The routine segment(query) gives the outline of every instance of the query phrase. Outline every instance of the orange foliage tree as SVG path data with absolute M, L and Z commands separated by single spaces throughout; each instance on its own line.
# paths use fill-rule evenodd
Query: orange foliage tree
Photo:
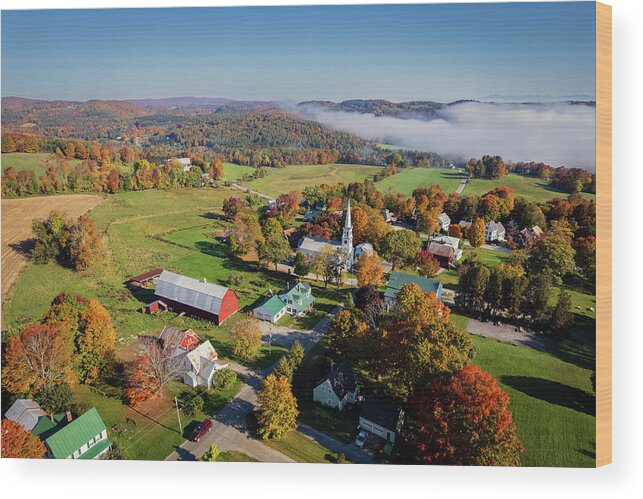
M 59 384 L 74 381 L 74 374 L 72 368 L 73 342 L 71 338 L 46 325 L 30 325 L 20 335 L 9 337 L 4 356 L 5 365 L 2 371 L 2 382 L 5 389 L 14 394 L 20 394 L 40 389 L 45 383 Z
M 498 384 L 496 379 L 476 365 L 467 365 L 445 380 L 439 378 L 433 381 L 428 389 L 420 391 L 411 398 L 412 420 L 418 455 L 421 461 L 427 464 L 513 466 L 520 465 L 520 455 L 524 449 L 516 433 L 516 427 L 509 407 L 509 396 Z
M 73 295 L 61 293 L 53 300 L 49 310 L 44 317 L 44 322 L 74 343 L 74 368 L 79 379 L 83 382 L 91 383 L 96 380 L 102 369 L 108 365 L 112 356 L 115 345 L 116 334 L 109 314 L 102 304 L 96 300 L 85 298 L 79 295 Z
M 46 449 L 44 443 L 35 435 L 29 431 L 25 431 L 21 425 L 9 419 L 3 419 L 1 427 L 2 458 L 27 458 L 36 459 L 41 458 L 45 455 Z
M 375 286 L 379 286 L 382 283 L 384 272 L 381 258 L 374 252 L 370 253 L 364 253 L 359 259 L 357 263 L 356 277 L 357 277 L 359 287 L 365 286 L 370 284 Z

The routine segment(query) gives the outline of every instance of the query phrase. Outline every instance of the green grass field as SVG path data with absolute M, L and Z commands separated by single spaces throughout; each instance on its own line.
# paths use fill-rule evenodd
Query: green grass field
M 474 336 L 477 353 L 474 362 L 497 378 L 511 398 L 510 408 L 513 412 L 519 435 L 526 449 L 522 459 L 523 466 L 574 467 L 590 467 L 595 465 L 595 399 L 590 380 L 591 371 L 561 360 L 550 354 L 537 351 L 528 347 L 510 345 L 493 340 Z
M 2 169 L 10 166 L 15 168 L 17 170 L 33 170 L 36 176 L 39 176 L 46 172 L 45 162 L 47 158 L 54 155 L 47 153 L 23 153 L 16 152 L 12 153 L 5 153 L 1 154 Z M 80 160 L 73 159 L 71 160 L 67 160 L 71 167 L 80 163 Z
M 268 440 L 262 441 L 264 444 L 292 458 L 297 462 L 304 463 L 332 463 L 335 459 L 335 455 L 330 450 L 308 437 L 303 435 L 295 430 L 292 430 L 279 440 Z
M 224 175 L 225 179 L 231 181 L 235 182 L 241 179 L 244 174 L 252 175 L 255 171 L 254 167 L 239 165 L 232 163 L 224 163 Z
M 417 187 L 429 187 L 436 184 L 440 185 L 443 192 L 448 194 L 454 192 L 458 186 L 463 175 L 455 170 L 439 168 L 407 168 L 392 176 L 385 178 L 375 185 L 382 192 L 386 192 L 390 189 L 401 193 L 410 196 Z
M 512 187 L 515 191 L 515 197 L 521 196 L 533 202 L 542 203 L 554 198 L 566 198 L 568 194 L 558 190 L 551 186 L 546 182 L 538 178 L 513 174 L 511 173 L 497 180 L 477 179 L 471 179 L 463 191 L 462 195 L 473 195 L 480 196 L 499 186 L 505 186 Z M 595 195 L 587 193 L 581 194 L 588 199 L 595 199 Z
M 302 190 L 309 185 L 319 185 L 323 184 L 334 185 L 340 183 L 360 182 L 367 178 L 372 177 L 381 171 L 381 167 L 376 166 L 360 165 L 328 164 L 330 165 L 290 165 L 284 168 L 266 168 L 268 176 L 242 184 L 249 188 L 275 197 L 282 193 L 294 190 Z

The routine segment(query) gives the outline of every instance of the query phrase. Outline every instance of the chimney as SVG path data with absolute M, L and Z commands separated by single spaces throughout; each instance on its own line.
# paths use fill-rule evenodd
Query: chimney
M 54 422 L 54 415 L 52 414 L 51 413 L 49 417 L 52 422 Z
M 67 423 L 70 423 L 72 420 L 72 415 L 70 411 L 66 411 L 66 413 L 65 414 Z

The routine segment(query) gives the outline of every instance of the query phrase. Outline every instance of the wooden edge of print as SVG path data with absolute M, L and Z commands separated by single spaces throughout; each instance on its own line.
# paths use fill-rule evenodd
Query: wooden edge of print
M 596 162 L 597 196 L 597 296 L 596 347 L 596 465 L 600 466 L 612 463 L 612 271 L 612 241 L 611 230 L 612 208 L 612 6 L 596 2 Z

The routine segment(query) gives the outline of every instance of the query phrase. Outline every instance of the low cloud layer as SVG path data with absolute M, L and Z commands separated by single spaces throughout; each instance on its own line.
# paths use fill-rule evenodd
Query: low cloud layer
M 499 154 L 506 160 L 543 162 L 556 166 L 581 167 L 595 171 L 595 107 L 565 103 L 543 104 L 502 104 L 469 102 L 449 106 L 440 111 L 437 118 L 429 120 L 415 119 L 402 119 L 364 114 L 329 111 L 318 106 L 310 105 L 300 108 L 308 117 L 337 129 L 354 133 L 367 138 L 406 147 L 466 157 Z

